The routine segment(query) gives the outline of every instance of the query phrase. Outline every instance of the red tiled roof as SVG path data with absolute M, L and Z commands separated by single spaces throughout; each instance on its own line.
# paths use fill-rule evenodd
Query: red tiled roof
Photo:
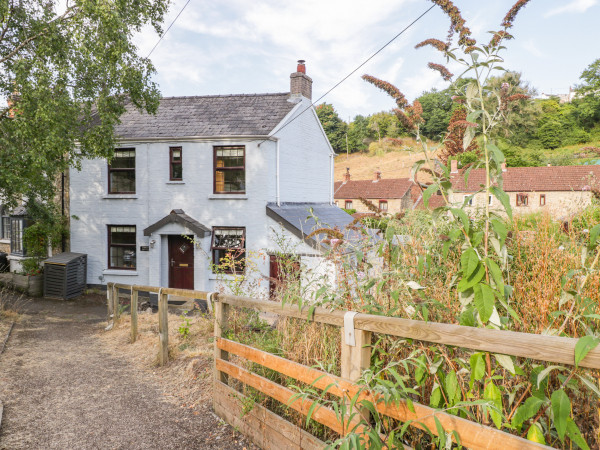
M 382 179 L 375 182 L 372 180 L 351 180 L 345 183 L 339 181 L 334 184 L 334 199 L 355 199 L 359 198 L 372 199 L 391 199 L 404 197 L 414 183 L 407 178 L 398 178 L 396 179 Z
M 417 203 L 415 204 L 414 209 L 428 209 L 432 210 L 441 206 L 443 206 L 446 204 L 442 195 L 432 195 L 429 199 L 428 204 L 428 208 L 425 207 L 422 197 L 419 198 Z
M 595 187 L 600 187 L 600 166 L 595 165 L 587 166 L 565 166 L 521 167 L 508 168 L 503 174 L 503 190 L 507 192 L 520 192 L 567 191 L 585 191 Z M 462 173 L 453 176 L 452 183 L 455 191 L 472 192 L 479 190 L 485 182 L 485 169 L 475 169 L 470 172 L 467 187 Z

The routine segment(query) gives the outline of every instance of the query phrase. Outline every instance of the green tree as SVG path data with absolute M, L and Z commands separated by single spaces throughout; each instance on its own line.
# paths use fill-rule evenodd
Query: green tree
M 576 87 L 578 98 L 574 99 L 573 103 L 577 106 L 577 118 L 581 125 L 587 129 L 589 129 L 600 123 L 600 59 L 596 59 L 593 63 L 588 66 L 582 73 L 580 77 L 583 83 Z
M 339 152 L 346 151 L 346 135 L 348 126 L 339 116 L 331 104 L 323 103 L 316 106 L 317 115 L 334 151 Z
M 357 115 L 348 127 L 348 137 L 349 151 L 352 152 L 364 151 L 368 148 L 368 144 L 372 141 L 374 137 L 371 129 L 369 129 L 369 119 L 361 115 Z
M 452 100 L 452 95 L 449 89 L 439 91 L 433 89 L 424 93 L 416 99 L 421 103 L 423 110 L 422 116 L 425 122 L 421 130 L 422 134 L 431 139 L 439 140 L 443 138 L 447 130 L 455 105 Z
M 75 0 L 64 3 L 57 0 L 4 1 L 0 3 L 0 20 L 3 31 L 0 35 L 0 95 L 11 99 L 0 112 L 0 196 L 13 202 L 22 195 L 43 200 L 52 199 L 56 176 L 70 166 L 78 167 L 83 158 L 111 157 L 114 145 L 113 129 L 128 102 L 143 111 L 154 112 L 158 106 L 159 90 L 151 80 L 154 69 L 149 59 L 139 56 L 131 38 L 149 23 L 158 33 L 170 0 L 141 0 L 133 2 L 121 0 Z
M 586 95 L 590 94 L 599 97 L 600 95 L 600 58 L 597 59 L 584 70 L 579 78 L 582 80 L 582 84 L 577 86 L 577 92 L 582 95 Z

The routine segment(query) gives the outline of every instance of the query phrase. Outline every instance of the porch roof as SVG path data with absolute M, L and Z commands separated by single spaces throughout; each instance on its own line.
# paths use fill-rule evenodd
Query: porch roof
M 186 227 L 195 233 L 198 237 L 202 238 L 206 235 L 210 235 L 211 231 L 210 229 L 188 215 L 181 209 L 174 209 L 168 215 L 143 230 L 145 236 L 150 236 L 153 232 L 158 230 L 164 226 L 171 223 L 178 223 Z

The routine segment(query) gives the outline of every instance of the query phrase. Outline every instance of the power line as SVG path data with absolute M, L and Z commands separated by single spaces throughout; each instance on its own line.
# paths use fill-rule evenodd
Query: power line
M 149 58 L 150 56 L 157 47 L 164 37 L 168 32 L 190 2 L 192 0 L 188 0 L 172 22 L 166 30 L 160 37 L 156 44 L 155 45 L 149 53 L 146 58 Z
M 342 79 L 320 97 L 309 105 L 309 106 L 279 129 L 277 132 L 278 133 L 312 107 L 335 89 L 344 82 L 377 55 L 387 47 L 394 41 L 410 28 L 430 11 L 436 6 L 433 5 L 425 11 L 379 49 L 365 60 L 351 72 Z

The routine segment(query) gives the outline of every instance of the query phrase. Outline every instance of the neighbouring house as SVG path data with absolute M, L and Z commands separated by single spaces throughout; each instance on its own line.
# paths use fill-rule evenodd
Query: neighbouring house
M 342 181 L 335 182 L 334 189 L 334 197 L 336 205 L 341 208 L 348 209 L 354 209 L 358 213 L 367 213 L 374 212 L 361 199 L 367 200 L 382 212 L 394 214 L 407 209 L 412 209 L 420 196 L 420 190 L 416 184 L 407 178 L 396 178 L 390 179 L 382 178 L 382 173 L 377 169 L 372 180 L 350 180 L 352 179 L 348 168 Z
M 27 250 L 24 244 L 23 237 L 23 233 L 29 222 L 26 209 L 23 205 L 10 209 L 6 206 L 0 204 L 0 253 L 6 253 L 10 272 L 20 272 L 22 269 L 21 262 L 28 257 Z
M 244 271 L 244 259 L 256 256 L 256 281 L 264 293 L 268 292 L 269 282 L 278 277 L 277 255 L 289 251 L 303 269 L 323 262 L 323 247 L 318 236 L 305 239 L 317 227 L 326 226 L 344 228 L 353 218 L 333 205 L 333 151 L 311 103 L 312 81 L 306 74 L 304 62 L 299 60 L 297 71 L 291 74 L 291 90 L 285 93 L 162 98 L 156 115 L 142 114 L 130 104 L 115 129 L 118 144 L 111 162 L 99 159 L 83 161 L 81 171 L 71 170 L 69 195 L 71 220 L 70 251 L 88 254 L 88 285 L 104 285 L 108 282 L 196 289 L 206 291 L 216 290 L 219 279 L 229 279 Z
M 502 165 L 503 189 L 509 196 L 513 213 L 517 214 L 539 212 L 547 212 L 557 219 L 567 219 L 583 209 L 590 204 L 594 195 L 600 188 L 600 166 L 593 165 L 577 166 L 512 167 Z M 484 209 L 487 202 L 492 209 L 502 209 L 499 201 L 493 196 L 478 192 L 485 183 L 485 169 L 475 169 L 470 172 L 467 185 L 462 172 L 458 169 L 456 161 L 451 162 L 451 172 L 453 191 L 451 202 L 456 205 L 466 203 L 467 207 Z

